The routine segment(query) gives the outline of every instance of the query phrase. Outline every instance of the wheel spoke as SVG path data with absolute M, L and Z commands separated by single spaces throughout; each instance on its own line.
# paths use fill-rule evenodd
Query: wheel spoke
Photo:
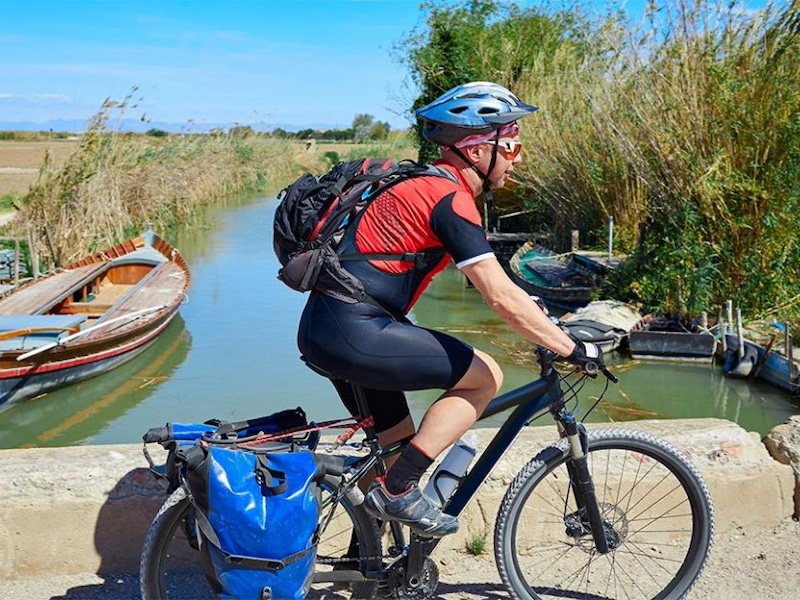
M 513 482 L 503 501 L 498 518 L 495 551 L 503 580 L 518 596 L 538 598 L 676 598 L 688 591 L 704 566 L 713 533 L 713 513 L 708 493 L 694 467 L 672 448 L 641 432 L 601 430 L 590 432 L 588 457 L 597 500 L 611 550 L 608 554 L 598 554 L 584 512 L 571 508 L 575 500 L 566 467 L 566 444 L 561 445 L 561 457 L 550 448 L 534 459 Z

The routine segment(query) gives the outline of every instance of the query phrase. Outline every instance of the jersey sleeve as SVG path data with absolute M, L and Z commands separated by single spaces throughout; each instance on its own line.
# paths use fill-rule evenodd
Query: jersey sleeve
M 456 192 L 447 196 L 437 203 L 431 214 L 431 229 L 451 256 L 459 269 L 488 258 L 495 257 L 493 251 L 487 239 L 486 234 L 482 226 L 481 219 L 473 198 L 465 193 Z

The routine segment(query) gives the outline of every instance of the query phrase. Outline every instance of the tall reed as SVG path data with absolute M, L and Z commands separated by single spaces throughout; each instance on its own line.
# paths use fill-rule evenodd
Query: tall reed
M 638 300 L 649 309 L 697 312 L 732 298 L 751 315 L 759 315 L 800 296 L 800 10 L 797 3 L 769 3 L 762 12 L 743 13 L 738 2 L 720 4 L 683 0 L 650 5 L 650 20 L 643 26 L 631 27 L 616 17 L 595 24 L 592 53 L 579 53 L 565 43 L 551 59 L 529 64 L 517 87 L 521 96 L 542 106 L 539 115 L 522 122 L 528 158 L 517 177 L 550 207 L 557 238 L 564 244 L 570 229 L 577 228 L 599 243 L 604 239 L 606 217 L 614 216 L 620 248 L 638 255 L 624 270 L 616 293 Z M 800 301 L 792 306 L 800 314 Z

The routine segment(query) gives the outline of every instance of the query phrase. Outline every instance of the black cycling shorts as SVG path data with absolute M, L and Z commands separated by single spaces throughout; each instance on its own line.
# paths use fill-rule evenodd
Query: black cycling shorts
M 471 364 L 474 354 L 472 347 L 448 334 L 420 327 L 410 323 L 398 321 L 381 308 L 367 303 L 346 303 L 321 294 L 312 294 L 302 315 L 298 333 L 298 347 L 308 361 L 338 378 L 354 382 L 363 387 L 379 433 L 395 425 L 409 414 L 403 391 L 430 389 L 450 389 L 465 375 Z M 351 397 L 342 398 L 352 413 L 355 405 Z M 347 386 L 337 385 L 340 390 Z

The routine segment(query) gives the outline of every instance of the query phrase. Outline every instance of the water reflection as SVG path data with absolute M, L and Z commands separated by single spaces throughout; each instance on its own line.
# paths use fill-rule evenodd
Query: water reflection
M 107 423 L 117 420 L 152 393 L 167 380 L 188 354 L 191 343 L 182 318 L 178 315 L 152 345 L 136 357 L 114 369 L 97 377 L 15 404 L 0 414 L 0 448 L 56 446 L 74 445 L 97 433 Z

